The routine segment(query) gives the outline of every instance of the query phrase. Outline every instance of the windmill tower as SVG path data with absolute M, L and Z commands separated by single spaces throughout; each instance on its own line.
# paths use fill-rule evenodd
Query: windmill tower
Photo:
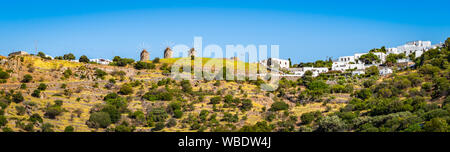
M 188 55 L 189 53 L 189 57 L 193 57 L 191 56 L 195 57 L 196 55 L 196 50 L 193 48 L 190 49 Z
M 140 61 L 142 62 L 150 60 L 150 53 L 145 50 L 147 49 L 143 49 L 140 55 Z
M 140 61 L 142 62 L 150 60 L 150 53 L 146 50 L 144 46 L 146 44 L 142 43 L 140 49 L 141 50 L 142 50 L 140 54 Z

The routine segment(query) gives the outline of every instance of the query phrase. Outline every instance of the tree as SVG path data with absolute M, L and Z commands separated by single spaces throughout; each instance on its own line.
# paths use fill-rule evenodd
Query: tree
M 38 56 L 42 58 L 45 58 L 46 56 L 43 52 L 39 51 L 37 55 Z
M 422 74 L 425 74 L 434 75 L 434 73 L 436 73 L 440 71 L 441 70 L 437 67 L 429 64 L 427 64 L 423 66 L 418 69 L 418 72 Z
M 169 119 L 168 123 L 165 125 L 169 128 L 176 126 L 177 122 L 176 123 L 176 119 L 172 118 L 170 119 Z
M 104 128 L 108 127 L 111 123 L 111 119 L 108 113 L 104 112 L 95 112 L 91 114 L 89 120 L 87 121 L 87 125 L 91 128 Z
M 105 76 L 108 74 L 106 72 L 100 69 L 96 69 L 95 72 L 95 74 L 97 77 L 98 78 L 104 79 L 104 75 Z
M 36 98 L 40 98 L 40 95 L 41 91 L 39 89 L 35 89 L 37 90 L 34 90 L 32 94 L 31 95 L 31 96 Z
M 63 73 L 63 74 L 65 78 L 70 78 L 68 77 L 72 76 L 72 70 L 70 69 L 66 69 Z
M 302 114 L 300 118 L 303 125 L 304 124 L 306 125 L 309 124 L 313 121 L 314 121 L 315 117 L 315 112 L 310 112 Z
M 261 121 L 263 122 L 258 122 L 254 125 L 252 126 L 246 125 L 242 127 L 239 131 L 242 132 L 271 132 L 273 130 L 273 126 L 269 125 L 266 121 Z
M 289 68 L 293 67 L 292 66 L 292 63 L 291 58 L 288 58 L 289 64 Z
M 219 104 L 222 99 L 222 97 L 219 96 L 211 98 L 209 104 Z
M 157 122 L 159 123 L 156 123 L 155 127 L 150 130 L 154 131 L 158 131 L 162 130 L 165 126 L 166 125 L 162 122 Z
M 39 114 L 35 113 L 33 115 L 32 114 L 28 120 L 33 123 L 38 123 L 36 122 L 43 123 L 43 119 L 42 118 Z
M 73 126 L 67 126 L 66 128 L 65 126 L 64 132 L 74 132 L 74 130 Z
M 272 104 L 270 109 L 268 110 L 271 111 L 275 111 L 288 110 L 289 106 L 289 105 L 284 102 L 280 101 L 276 101 L 278 102 L 275 102 Z
M 85 63 L 89 63 L 90 62 L 89 58 L 85 55 L 83 55 L 79 58 L 79 62 Z
M 113 60 L 113 65 L 122 66 L 126 66 L 126 65 L 134 63 L 134 59 L 126 58 L 122 58 L 118 56 L 115 56 Z
M 21 92 L 18 92 L 12 95 L 12 101 L 16 103 L 20 103 L 24 101 L 24 98 Z
M 27 87 L 28 86 L 24 83 L 22 83 L 20 87 L 20 89 L 26 89 Z
M 155 69 L 156 66 L 154 65 L 156 64 L 144 62 L 139 61 L 135 63 L 134 68 L 138 70 L 145 69 Z
M 356 93 L 356 97 L 357 97 L 364 100 L 370 98 L 372 95 L 372 91 L 370 90 L 371 89 L 365 88 L 360 90 Z
M 160 59 L 161 58 L 157 57 L 151 62 L 154 63 L 160 63 Z
M 374 54 L 372 53 L 368 53 L 366 54 L 365 54 L 359 57 L 361 58 L 357 59 L 359 60 L 365 64 L 372 64 L 374 62 L 378 62 L 382 61 Z
M 446 48 L 450 48 L 450 38 L 449 36 L 445 42 L 445 46 Z
M 109 99 L 115 99 L 119 98 L 119 95 L 115 93 L 110 93 L 106 95 L 103 100 L 105 101 Z
M 55 119 L 57 115 L 58 116 L 61 115 L 64 110 L 63 111 L 62 107 L 53 105 L 53 106 L 48 107 L 45 111 L 44 117 L 45 115 L 46 117 L 51 119 Z
M 30 74 L 26 74 L 26 76 L 25 74 L 22 80 L 23 83 L 27 83 L 31 82 L 33 78 Z
M 69 54 L 65 54 L 63 57 L 64 60 L 74 60 L 77 58 L 73 55 L 75 54 L 70 53 Z
M 49 123 L 44 123 L 41 127 L 41 131 L 44 132 L 53 132 L 55 131 L 51 128 L 55 127 L 51 124 Z
M 173 114 L 174 112 L 174 117 L 177 118 L 181 118 L 183 116 L 183 112 L 181 110 L 177 109 L 178 110 L 174 110 Z
M 365 69 L 365 75 L 368 76 L 378 76 L 379 74 L 379 70 L 377 66 L 370 66 L 370 67 Z
M 43 83 L 40 83 L 37 89 L 41 91 L 45 91 L 47 89 L 47 85 Z
M 187 93 L 192 93 L 192 87 L 189 80 L 184 80 L 180 82 L 182 87 L 182 91 L 186 92 Z
M 5 126 L 8 122 L 5 116 L 1 115 L 0 116 L 0 127 L 1 127 Z
M 435 118 L 431 119 L 432 120 L 426 122 L 424 126 L 424 130 L 427 132 L 447 132 L 448 130 L 448 125 L 445 119 L 439 118 Z
M 120 89 L 118 93 L 124 95 L 129 95 L 133 93 L 133 88 L 130 86 L 126 84 L 124 85 L 120 88 Z
M 240 109 L 246 111 L 250 110 L 253 106 L 252 101 L 249 99 L 246 99 L 242 100 L 242 107 L 241 105 Z
M 107 114 L 110 116 L 110 120 L 112 123 L 116 123 L 117 122 L 120 120 L 121 114 L 116 106 L 109 104 L 105 105 L 101 110 L 101 112 L 109 113 Z
M 9 73 L 5 72 L 0 70 L 0 79 L 8 79 L 10 77 Z

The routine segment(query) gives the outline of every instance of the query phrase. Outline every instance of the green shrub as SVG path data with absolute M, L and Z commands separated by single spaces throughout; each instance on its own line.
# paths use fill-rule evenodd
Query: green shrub
M 174 111 L 174 117 L 177 118 L 181 118 L 183 116 L 183 112 L 180 110 L 178 109 Z
M 54 126 L 52 124 L 48 123 L 44 123 L 41 127 L 41 131 L 44 132 L 54 132 L 53 128 Z
M 26 74 L 26 76 L 25 74 L 22 80 L 23 83 L 28 83 L 32 81 L 33 79 L 33 78 L 30 74 Z
M 89 63 L 90 61 L 88 57 L 84 55 L 83 55 L 79 58 L 79 62 L 84 63 Z
M 37 89 L 41 91 L 43 91 L 47 89 L 47 85 L 43 83 L 40 83 Z
M 36 113 L 32 115 L 31 115 L 29 119 L 28 120 L 33 123 L 38 123 L 36 122 L 42 123 L 43 121 L 42 117 L 38 114 Z
M 288 104 L 284 103 L 285 102 L 277 101 L 279 102 L 275 102 L 270 106 L 272 107 L 268 110 L 271 111 L 275 111 L 288 110 L 289 106 Z
M 20 103 L 24 101 L 24 98 L 21 92 L 18 92 L 12 95 L 12 101 L 16 103 Z
M 133 93 L 133 88 L 130 86 L 126 84 L 124 85 L 120 88 L 120 89 L 118 93 L 124 95 L 129 95 Z
M 115 106 L 107 104 L 108 105 L 105 105 L 101 110 L 101 112 L 109 113 L 108 114 L 110 117 L 110 121 L 113 123 L 115 123 L 119 121 L 121 116 L 121 114 L 117 108 Z
M 5 116 L 1 115 L 0 116 L 0 127 L 1 127 L 5 126 L 8 122 Z
M 155 127 L 151 130 L 153 131 L 159 131 L 163 129 L 164 129 L 165 125 L 163 122 L 159 122 L 157 123 L 156 123 Z
M 0 71 L 0 79 L 6 79 L 10 78 L 10 77 L 9 73 L 2 71 Z
M 252 101 L 248 99 L 244 99 L 243 101 L 242 99 L 242 107 L 241 105 L 240 109 L 246 111 L 250 110 L 253 106 Z
M 147 69 L 155 69 L 156 66 L 154 65 L 156 64 L 144 62 L 138 61 L 134 66 L 134 68 L 138 70 Z
M 73 74 L 71 69 L 66 69 L 63 73 L 63 74 L 65 78 L 70 78 L 68 77 L 72 76 L 72 74 Z
M 31 96 L 36 98 L 40 98 L 40 95 L 41 91 L 39 89 L 35 89 L 37 90 L 34 90 L 32 94 L 31 95 Z
M 219 104 L 222 99 L 222 97 L 219 96 L 211 98 L 209 104 Z
M 44 116 L 51 119 L 55 119 L 57 115 L 58 116 L 61 115 L 63 111 L 64 111 L 62 107 L 58 106 L 52 106 L 48 107 L 45 111 L 45 112 Z
M 74 132 L 74 128 L 71 126 L 67 126 L 66 128 L 65 126 L 64 132 Z

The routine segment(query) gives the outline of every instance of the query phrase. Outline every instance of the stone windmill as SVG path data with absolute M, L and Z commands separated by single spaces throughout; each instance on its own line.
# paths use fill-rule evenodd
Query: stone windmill
M 171 47 L 167 47 L 164 52 L 164 58 L 168 59 L 166 58 L 172 58 L 173 52 L 170 48 Z
M 143 50 L 140 55 L 140 61 L 143 62 L 144 61 L 148 61 L 150 58 L 150 53 L 145 50 L 147 49 L 143 49 Z

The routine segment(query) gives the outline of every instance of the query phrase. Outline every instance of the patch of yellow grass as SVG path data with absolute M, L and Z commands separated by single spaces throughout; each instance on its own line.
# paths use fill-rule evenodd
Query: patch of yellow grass
M 24 58 L 24 62 L 28 64 L 32 64 L 33 66 L 38 67 L 42 69 L 57 69 L 63 67 L 73 68 L 77 67 L 82 66 L 82 63 L 66 61 L 67 60 L 46 60 L 36 57 L 29 56 L 25 56 Z

